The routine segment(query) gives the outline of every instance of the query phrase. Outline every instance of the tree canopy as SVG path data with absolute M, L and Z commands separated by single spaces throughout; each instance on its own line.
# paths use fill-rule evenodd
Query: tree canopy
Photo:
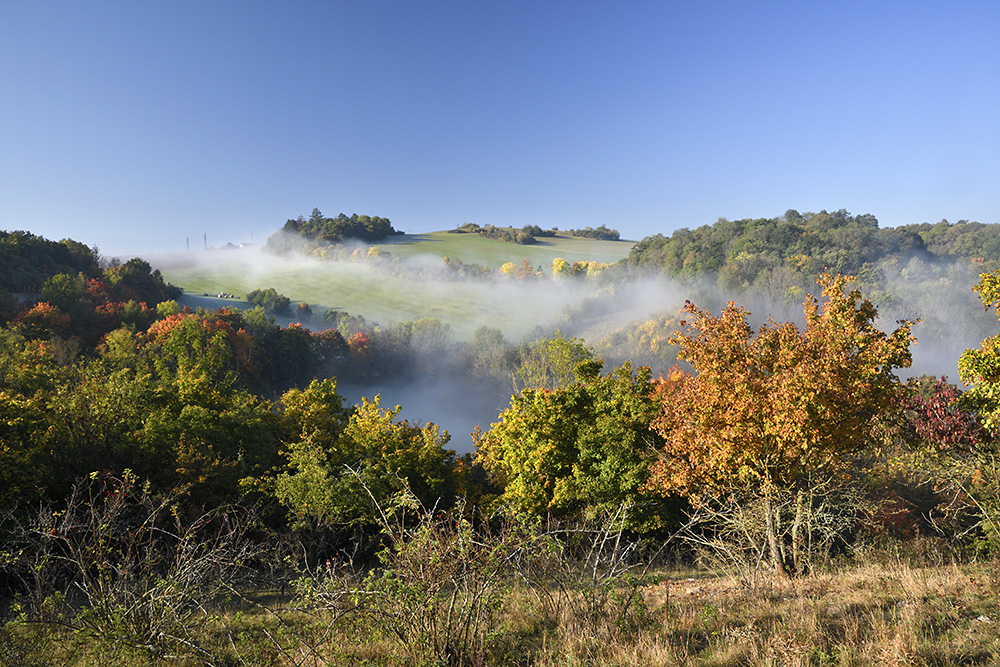
M 976 259 L 991 267 L 1000 266 L 1000 226 L 968 222 L 906 225 L 893 228 L 880 228 L 875 215 L 853 215 L 845 210 L 802 214 L 790 208 L 782 217 L 766 219 L 719 220 L 712 225 L 704 225 L 695 229 L 683 228 L 668 236 L 658 234 L 644 238 L 634 246 L 623 263 L 629 267 L 660 272 L 677 279 L 708 275 L 716 277 L 720 286 L 727 288 L 773 288 L 780 283 L 782 291 L 807 286 L 824 270 L 859 276 L 871 276 L 877 264 L 893 258 L 904 264 L 910 259 L 935 260 Z
M 902 394 L 902 385 L 892 371 L 910 365 L 911 322 L 903 322 L 888 335 L 876 327 L 877 309 L 856 290 L 846 291 L 852 280 L 824 273 L 820 280 L 823 302 L 810 296 L 804 303 L 805 326 L 767 321 L 755 334 L 747 320 L 749 313 L 731 301 L 717 317 L 688 302 L 684 312 L 690 318 L 672 341 L 680 347 L 680 357 L 692 366 L 696 374 L 679 379 L 655 426 L 665 440 L 662 456 L 652 469 L 649 486 L 663 492 L 708 493 L 746 492 L 768 499 L 781 493 L 804 491 L 811 479 L 833 475 L 854 455 L 875 442 L 878 419 L 889 411 Z M 775 567 L 781 571 L 784 565 L 769 530 Z
M 503 492 L 498 500 L 518 510 L 535 514 L 554 512 L 561 514 L 611 512 L 627 506 L 627 523 L 632 529 L 657 527 L 662 520 L 663 504 L 641 489 L 647 478 L 649 462 L 663 442 L 651 426 L 658 413 L 657 384 L 651 381 L 649 368 L 634 369 L 627 363 L 605 376 L 589 375 L 557 389 L 529 388 L 512 397 L 510 405 L 488 431 L 477 435 L 477 458 Z
M 282 229 L 281 233 L 273 235 L 267 240 L 266 247 L 273 252 L 281 254 L 302 243 L 325 245 L 336 244 L 350 240 L 372 243 L 385 239 L 389 236 L 403 233 L 394 229 L 389 219 L 375 216 L 353 214 L 349 216 L 342 213 L 333 218 L 326 217 L 315 207 L 308 219 L 301 216 L 287 220 Z

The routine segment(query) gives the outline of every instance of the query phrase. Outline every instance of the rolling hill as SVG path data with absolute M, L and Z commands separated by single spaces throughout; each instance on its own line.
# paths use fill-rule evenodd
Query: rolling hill
M 482 265 L 497 269 L 506 262 L 520 263 L 525 258 L 533 264 L 547 266 L 558 256 L 570 261 L 595 261 L 605 263 L 613 263 L 626 257 L 635 242 L 626 240 L 612 241 L 602 241 L 559 234 L 550 238 L 538 238 L 534 245 L 518 245 L 482 237 L 475 234 L 440 231 L 429 233 L 391 237 L 379 245 L 393 255 L 405 258 L 413 258 L 426 255 L 437 257 L 448 257 L 467 263 Z
M 377 246 L 394 260 L 374 265 L 361 261 L 333 261 L 299 257 L 291 259 L 271 256 L 254 247 L 193 253 L 150 259 L 168 281 L 184 289 L 188 295 L 214 295 L 224 292 L 241 299 L 252 289 L 271 287 L 290 298 L 294 304 L 307 302 L 317 314 L 325 310 L 345 311 L 381 323 L 437 317 L 450 326 L 457 337 L 466 340 L 479 325 L 500 327 L 508 336 L 518 338 L 552 321 L 559 312 L 593 294 L 599 286 L 580 279 L 563 283 L 513 280 L 490 281 L 458 279 L 441 268 L 444 257 L 496 270 L 505 263 L 526 261 L 548 272 L 554 259 L 560 257 L 571 263 L 577 261 L 615 262 L 627 256 L 634 243 L 627 241 L 601 241 L 560 235 L 523 246 L 473 235 L 441 232 L 393 237 Z M 361 255 L 367 254 L 367 246 L 359 246 Z M 247 306 L 231 300 L 226 304 Z

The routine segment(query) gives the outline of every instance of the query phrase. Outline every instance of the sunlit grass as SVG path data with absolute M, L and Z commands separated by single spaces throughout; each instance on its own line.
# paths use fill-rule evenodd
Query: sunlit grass
M 485 325 L 499 327 L 515 340 L 553 321 L 566 306 L 575 304 L 598 288 L 582 280 L 561 286 L 546 282 L 456 280 L 419 278 L 403 273 L 377 271 L 361 262 L 274 258 L 254 251 L 233 250 L 193 256 L 188 264 L 165 262 L 159 267 L 165 279 L 194 295 L 228 293 L 242 299 L 250 290 L 272 287 L 292 300 L 293 306 L 305 301 L 317 312 L 332 310 L 345 311 L 382 324 L 425 318 L 438 318 L 450 325 L 459 339 L 468 339 L 477 327 Z M 538 266 L 548 266 L 557 255 L 570 260 L 614 261 L 626 255 L 631 245 L 627 242 L 595 241 L 584 239 L 558 238 L 536 246 L 520 246 L 470 235 L 439 232 L 415 237 L 398 237 L 383 246 L 394 256 L 414 258 L 420 255 L 432 255 L 428 262 L 435 267 L 445 255 L 469 263 L 498 265 L 526 257 Z
M 581 625 L 566 606 L 556 609 L 544 607 L 538 597 L 513 581 L 495 632 L 497 636 L 485 665 L 603 666 L 746 665 L 996 665 L 1000 659 L 1000 598 L 993 564 L 920 567 L 892 563 L 845 566 L 809 577 L 767 584 L 749 591 L 727 576 L 707 576 L 699 571 L 660 571 L 642 587 L 643 610 L 624 625 L 607 616 Z M 200 643 L 224 664 L 285 665 L 396 665 L 435 664 L 403 658 L 399 644 L 361 613 L 298 610 L 293 599 L 262 595 L 212 610 Z M 6 656 L 28 662 L 0 664 L 102 664 L 102 647 L 58 627 L 21 626 L 7 632 Z M 164 656 L 153 661 L 137 650 L 118 654 L 122 664 L 187 664 Z
M 488 266 L 495 270 L 508 261 L 519 265 L 524 258 L 536 266 L 549 266 L 557 256 L 570 262 L 579 261 L 590 261 L 613 263 L 627 256 L 635 242 L 626 240 L 614 241 L 604 241 L 575 237 L 559 234 L 550 238 L 539 238 L 535 244 L 519 245 L 466 233 L 461 234 L 440 231 L 429 233 L 391 237 L 378 245 L 395 256 L 408 258 L 423 255 L 452 258 L 467 263 Z

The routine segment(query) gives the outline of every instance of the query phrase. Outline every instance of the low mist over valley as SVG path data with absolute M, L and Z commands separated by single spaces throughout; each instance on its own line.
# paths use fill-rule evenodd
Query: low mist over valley
M 499 365 L 477 376 L 457 361 L 483 327 L 502 333 L 503 343 L 514 349 L 558 331 L 564 336 L 581 339 L 611 369 L 627 361 L 651 367 L 654 376 L 665 374 L 677 359 L 667 340 L 679 326 L 678 314 L 687 299 L 718 312 L 731 299 L 749 310 L 757 326 L 767 319 L 801 322 L 805 294 L 818 294 L 815 277 L 824 268 L 858 276 L 858 285 L 879 309 L 879 324 L 888 330 L 899 320 L 917 320 L 912 366 L 900 374 L 956 377 L 958 355 L 988 335 L 994 324 L 970 288 L 981 272 L 998 261 L 996 227 L 977 223 L 941 223 L 882 230 L 873 216 L 853 216 L 846 212 L 806 214 L 791 211 L 780 219 L 727 221 L 632 242 L 579 238 L 557 230 L 526 246 L 473 233 L 438 232 L 416 236 L 390 235 L 378 243 L 301 236 L 286 229 L 275 233 L 266 244 L 151 258 L 168 281 L 185 288 L 182 305 L 251 308 L 243 298 L 252 290 L 271 288 L 290 299 L 291 309 L 285 314 L 269 313 L 284 327 L 295 321 L 316 332 L 346 322 L 345 336 L 364 331 L 378 344 L 406 347 L 395 368 L 387 368 L 358 382 L 342 379 L 340 384 L 351 401 L 381 393 L 388 404 L 402 404 L 405 418 L 439 424 L 453 435 L 452 445 L 465 452 L 472 448 L 468 435 L 477 424 L 485 429 L 509 401 L 515 364 Z M 400 339 L 397 328 L 419 321 L 435 321 L 434 334 L 418 342 Z M 307 320 L 296 310 L 299 303 L 308 304 Z M 208 300 L 221 292 L 232 298 Z
M 523 388 L 555 389 L 582 380 L 576 365 L 598 363 L 605 375 L 625 365 L 650 368 L 652 378 L 667 376 L 676 363 L 688 370 L 671 339 L 685 329 L 681 312 L 687 302 L 717 314 L 731 301 L 748 310 L 750 326 L 759 327 L 769 320 L 803 325 L 803 303 L 809 294 L 819 297 L 818 277 L 825 272 L 854 276 L 852 285 L 878 309 L 877 327 L 889 332 L 901 321 L 913 321 L 912 365 L 896 369 L 901 379 L 926 375 L 956 380 L 960 354 L 991 335 L 996 323 L 972 289 L 982 275 L 1000 266 L 1000 225 L 961 221 L 882 228 L 875 217 L 840 211 L 807 213 L 790 210 L 778 218 L 728 220 L 624 242 L 614 229 L 548 230 L 533 226 L 516 229 L 467 224 L 452 230 L 415 235 L 399 234 L 388 219 L 364 215 L 325 217 L 315 208 L 311 216 L 290 220 L 263 243 L 123 260 L 103 257 L 76 241 L 51 242 L 24 232 L 8 233 L 0 279 L 6 287 L 5 318 L 31 339 L 44 340 L 66 362 L 119 349 L 128 337 L 156 342 L 191 312 L 230 343 L 213 375 L 240 383 L 261 397 L 277 401 L 289 389 L 305 389 L 313 379 L 334 379 L 348 406 L 380 396 L 384 407 L 401 406 L 399 417 L 417 425 L 436 424 L 451 435 L 449 446 L 461 453 L 475 452 L 474 429 L 488 431 Z M 36 265 L 27 250 L 36 246 L 35 256 L 52 255 Z

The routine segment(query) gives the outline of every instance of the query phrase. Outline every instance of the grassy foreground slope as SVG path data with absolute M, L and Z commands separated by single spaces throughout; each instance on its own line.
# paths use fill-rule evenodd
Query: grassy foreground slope
M 458 338 L 467 338 L 479 325 L 501 327 L 508 336 L 521 337 L 537 326 L 551 321 L 565 306 L 577 303 L 596 288 L 581 281 L 565 284 L 507 281 L 498 282 L 421 278 L 378 271 L 362 262 L 324 261 L 302 257 L 285 259 L 246 249 L 191 254 L 172 260 L 154 261 L 166 280 L 190 293 L 215 295 L 223 291 L 242 299 L 252 289 L 272 287 L 296 303 L 308 302 L 316 313 L 329 309 L 349 312 L 383 324 L 423 318 L 438 318 L 450 325 Z M 555 258 L 561 257 L 571 262 L 585 260 L 613 263 L 627 255 L 632 243 L 557 237 L 532 246 L 521 246 L 468 234 L 434 233 L 394 238 L 378 247 L 404 260 L 420 260 L 432 266 L 440 265 L 443 256 L 496 269 L 508 260 L 520 264 L 523 259 L 547 270 Z

